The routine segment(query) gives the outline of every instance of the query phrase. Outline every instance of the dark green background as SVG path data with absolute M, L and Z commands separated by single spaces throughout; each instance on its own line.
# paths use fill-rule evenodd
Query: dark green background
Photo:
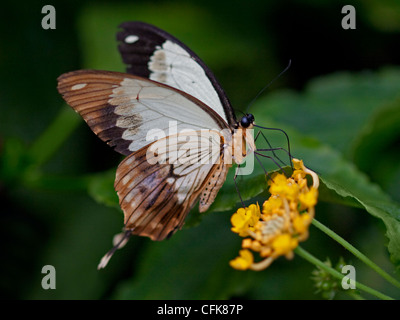
M 256 94 L 292 61 L 290 69 L 272 84 L 251 110 L 256 118 L 271 122 L 258 124 L 268 126 L 277 125 L 288 131 L 294 130 L 312 145 L 322 143 L 366 175 L 395 200 L 399 201 L 399 132 L 398 103 L 384 112 L 378 112 L 376 106 L 382 102 L 395 101 L 400 88 L 399 81 L 400 49 L 398 45 L 400 29 L 400 7 L 397 1 L 341 1 L 337 0 L 269 1 L 54 1 L 50 2 L 38 1 L 21 1 L 3 4 L 0 22 L 0 153 L 2 160 L 0 183 L 0 295 L 2 299 L 155 299 L 218 299 L 237 298 L 260 299 L 318 299 L 310 277 L 313 267 L 298 257 L 289 262 L 282 257 L 263 273 L 239 272 L 229 268 L 228 261 L 236 257 L 241 242 L 230 230 L 229 219 L 234 210 L 204 215 L 200 224 L 192 223 L 166 242 L 154 243 L 147 239 L 135 238 L 121 251 L 117 252 L 106 269 L 99 272 L 96 268 L 98 261 L 111 246 L 111 237 L 122 229 L 122 214 L 118 209 L 99 203 L 93 193 L 71 183 L 88 174 L 109 171 L 110 184 L 97 186 L 108 190 L 120 157 L 104 144 L 81 122 L 41 168 L 50 180 L 30 178 L 31 184 L 26 182 L 24 150 L 28 150 L 49 126 L 65 106 L 56 89 L 56 79 L 60 74 L 77 69 L 90 68 L 124 71 L 114 37 L 119 23 L 130 20 L 139 20 L 151 23 L 170 32 L 192 48 L 212 68 L 237 110 L 244 110 Z M 394 270 L 387 253 L 384 225 L 363 210 L 322 200 L 317 207 L 317 217 L 359 248 L 391 274 Z M 303 246 L 322 259 L 329 256 L 334 263 L 343 255 L 347 262 L 356 264 L 360 279 L 374 287 L 398 297 L 398 293 L 323 234 L 312 227 L 310 239 Z M 41 286 L 41 268 L 49 263 L 57 269 L 57 290 L 43 290 Z M 56 30 L 43 30 L 41 9 L 46 3 L 56 7 Z M 341 7 L 351 3 L 356 9 L 356 30 L 343 30 Z M 324 164 L 311 152 L 305 153 L 293 143 L 294 154 L 317 166 Z M 55 145 L 49 145 L 35 150 L 44 153 Z M 56 129 L 63 130 L 62 122 Z

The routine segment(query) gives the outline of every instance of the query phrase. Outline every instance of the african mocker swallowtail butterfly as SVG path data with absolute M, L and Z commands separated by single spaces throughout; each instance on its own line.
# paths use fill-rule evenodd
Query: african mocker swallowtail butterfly
M 122 29 L 116 36 L 120 43 L 118 48 L 127 67 L 127 73 L 91 70 L 79 70 L 63 74 L 58 79 L 58 90 L 68 104 L 81 115 L 96 135 L 126 157 L 118 166 L 114 185 L 119 197 L 120 205 L 124 213 L 124 234 L 112 251 L 105 256 L 99 267 L 104 267 L 114 251 L 132 234 L 149 237 L 154 240 L 162 240 L 183 226 L 185 217 L 198 200 L 200 213 L 206 211 L 214 200 L 225 179 L 232 162 L 241 163 L 248 152 L 255 151 L 253 136 L 247 131 L 253 127 L 254 117 L 250 114 L 245 115 L 238 121 L 225 93 L 210 70 L 198 56 L 185 45 L 166 32 L 146 23 L 138 22 L 127 22 L 120 25 Z M 190 154 L 195 161 L 152 161 L 158 159 L 171 160 L 170 155 L 171 150 L 179 151 L 187 142 L 188 135 L 190 139 Z M 148 141 L 149 130 L 157 128 L 166 130 L 172 121 L 177 125 L 177 133 L 154 141 Z M 208 133 L 206 141 L 213 148 L 203 146 L 205 128 Z M 211 157 L 213 161 L 198 161 Z M 167 143 L 169 148 L 161 148 Z

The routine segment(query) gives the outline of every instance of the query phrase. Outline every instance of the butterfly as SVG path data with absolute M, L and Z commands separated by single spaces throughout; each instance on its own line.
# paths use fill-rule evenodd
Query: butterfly
M 69 105 L 80 114 L 95 134 L 125 157 L 116 170 L 115 187 L 124 216 L 124 234 L 116 243 L 116 249 L 131 235 L 147 236 L 154 240 L 162 240 L 170 236 L 182 227 L 189 211 L 199 202 L 199 211 L 204 212 L 209 208 L 226 179 L 229 168 L 235 163 L 241 164 L 248 154 L 255 150 L 254 138 L 250 132 L 254 123 L 254 115 L 246 114 L 238 120 L 227 96 L 211 71 L 199 57 L 183 43 L 168 33 L 152 25 L 141 22 L 127 22 L 120 25 L 121 30 L 117 33 L 118 49 L 127 68 L 127 73 L 93 70 L 79 70 L 62 74 L 58 79 L 58 91 Z M 149 142 L 149 132 L 159 138 Z M 174 131 L 165 133 L 172 123 L 175 127 Z

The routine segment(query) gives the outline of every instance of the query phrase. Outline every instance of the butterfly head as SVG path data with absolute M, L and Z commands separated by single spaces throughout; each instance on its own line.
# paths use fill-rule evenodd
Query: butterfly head
M 254 121 L 255 120 L 253 115 L 251 114 L 247 114 L 243 116 L 239 122 L 239 126 L 242 128 L 247 129 L 251 129 L 253 127 Z

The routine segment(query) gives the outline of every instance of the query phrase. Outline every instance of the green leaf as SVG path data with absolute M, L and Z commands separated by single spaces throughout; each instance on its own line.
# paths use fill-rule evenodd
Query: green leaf
M 92 197 L 94 199 L 99 203 L 103 204 L 107 206 L 114 207 L 119 209 L 119 202 L 117 194 L 114 188 L 115 173 L 115 169 L 113 169 L 108 171 L 96 174 L 91 177 L 88 184 L 88 192 Z
M 365 72 L 354 74 L 343 72 L 313 79 L 307 86 L 304 93 L 298 93 L 289 90 L 281 91 L 272 94 L 257 103 L 252 111 L 255 115 L 256 121 L 259 125 L 269 126 L 268 121 L 272 121 L 280 123 L 279 127 L 284 129 L 288 126 L 328 144 L 347 155 L 355 142 L 359 142 L 359 133 L 367 129 L 370 125 L 371 118 L 375 117 L 378 109 L 392 102 L 397 98 L 400 91 L 400 69 L 396 67 L 382 69 L 379 73 Z
M 376 159 L 395 143 L 400 136 L 400 130 L 399 126 L 400 122 L 400 97 L 378 108 L 370 120 L 356 138 L 352 149 L 354 162 L 364 171 L 372 170 L 375 167 Z
M 364 208 L 371 215 L 382 220 L 387 230 L 386 235 L 388 238 L 388 249 L 393 263 L 398 267 L 400 264 L 400 205 L 394 201 L 381 189 L 379 185 L 372 183 L 367 175 L 359 170 L 350 162 L 342 157 L 338 152 L 327 146 L 321 145 L 316 148 L 307 150 L 307 147 L 299 151 L 300 158 L 304 159 L 305 165 L 316 171 L 327 188 L 334 191 L 346 201 L 350 198 L 353 203 L 356 202 Z M 302 147 L 299 142 L 297 147 Z M 296 138 L 296 134 L 291 136 Z
M 370 175 L 372 179 L 379 183 L 392 197 L 398 201 L 400 200 L 399 189 L 399 182 L 400 164 L 398 160 L 400 156 L 400 151 L 398 147 L 398 142 L 400 138 L 400 132 L 399 128 L 400 120 L 400 99 L 396 99 L 378 109 L 369 122 L 359 134 L 353 145 L 352 152 L 352 157 L 359 168 Z
M 351 175 L 347 179 L 353 179 L 353 183 L 346 188 L 336 183 L 336 181 L 323 180 L 326 186 L 336 192 L 343 197 L 351 197 L 358 201 L 370 214 L 382 220 L 385 225 L 387 231 L 385 235 L 389 238 L 388 247 L 392 262 L 399 268 L 400 266 L 400 205 L 391 200 L 378 188 L 374 185 L 368 182 L 363 175 L 352 172 L 346 172 Z M 353 184 L 355 187 L 351 188 Z M 362 186 L 359 184 L 365 184 Z

